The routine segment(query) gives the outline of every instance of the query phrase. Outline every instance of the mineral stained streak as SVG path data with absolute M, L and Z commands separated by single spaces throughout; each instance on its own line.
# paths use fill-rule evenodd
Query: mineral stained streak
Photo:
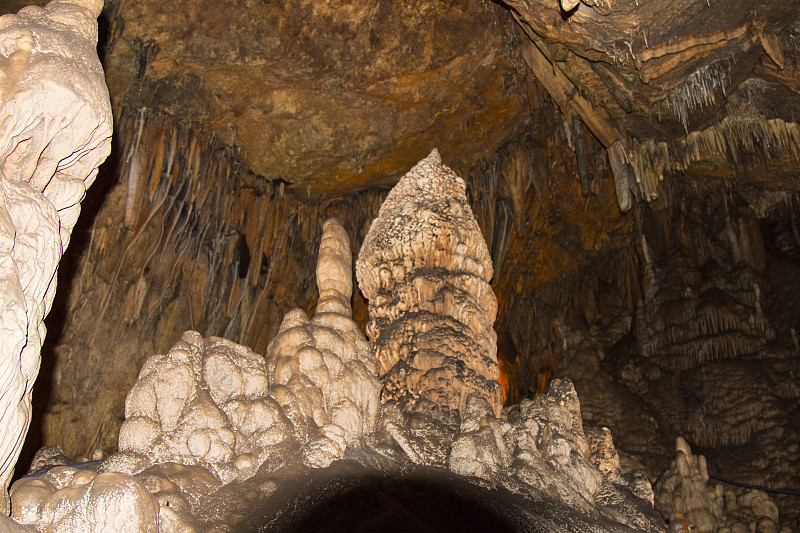
M 356 264 L 357 277 L 361 290 L 368 299 L 370 320 L 367 329 L 382 385 L 381 402 L 396 402 L 402 412 L 425 413 L 451 427 L 458 426 L 468 398 L 473 392 L 485 398 L 497 417 L 503 406 L 496 352 L 496 335 L 493 326 L 497 311 L 497 301 L 489 284 L 493 271 L 490 253 L 466 199 L 464 181 L 442 163 L 438 150 L 434 151 L 410 170 L 391 191 L 367 234 Z

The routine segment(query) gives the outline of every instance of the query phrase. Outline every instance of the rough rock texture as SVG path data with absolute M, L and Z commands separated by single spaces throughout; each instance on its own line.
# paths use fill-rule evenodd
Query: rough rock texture
M 557 495 L 559 499 L 584 512 L 598 515 L 641 531 L 658 531 L 664 526 L 652 511 L 653 495 L 647 480 L 641 476 L 623 476 L 618 464 L 607 459 L 617 455 L 609 434 L 601 444 L 595 435 L 607 433 L 608 429 L 594 428 L 588 433 L 593 436 L 591 444 L 584 431 L 579 400 L 570 380 L 552 380 L 549 393 L 536 395 L 533 399 L 523 401 L 508 412 L 504 439 L 512 458 L 507 471 L 512 481 L 508 485 L 518 484 L 522 491 L 535 487 L 544 492 Z
M 733 487 L 710 481 L 705 457 L 701 455 L 693 455 L 690 447 L 684 439 L 679 437 L 676 442 L 676 455 L 668 470 L 655 490 L 656 501 L 661 512 L 670 516 L 676 515 L 684 517 L 694 531 L 703 532 L 735 533 L 740 532 L 777 532 L 779 520 L 778 508 L 766 492 L 739 487 Z M 780 531 L 790 531 L 788 527 Z
M 325 466 L 344 452 L 345 443 L 358 444 L 362 436 L 372 430 L 377 415 L 379 391 L 375 361 L 365 337 L 351 317 L 350 299 L 352 292 L 352 256 L 347 235 L 341 225 L 330 218 L 324 226 L 317 268 L 317 281 L 320 296 L 314 317 L 310 321 L 304 311 L 295 310 L 288 313 L 267 350 L 267 370 L 273 396 L 291 421 L 296 435 L 302 442 L 311 439 L 305 451 L 309 463 L 315 466 Z
M 652 493 L 636 479 L 625 479 L 618 467 L 615 448 L 607 431 L 594 431 L 591 444 L 584 433 L 577 394 L 569 381 L 554 380 L 550 392 L 500 415 L 487 389 L 499 394 L 499 383 L 470 390 L 462 405 L 449 403 L 453 397 L 443 394 L 427 401 L 435 410 L 401 410 L 402 401 L 388 401 L 378 409 L 379 386 L 373 352 L 350 317 L 351 265 L 348 237 L 339 224 L 329 219 L 324 226 L 317 271 L 320 297 L 313 320 L 298 310 L 288 313 L 264 360 L 246 348 L 229 341 L 189 332 L 167 355 L 150 357 L 128 397 L 125 422 L 120 433 L 119 452 L 98 463 L 74 467 L 55 467 L 41 477 L 24 477 L 12 487 L 13 518 L 40 531 L 94 532 L 119 527 L 123 531 L 215 531 L 279 529 L 326 527 L 360 530 L 366 527 L 340 521 L 352 505 L 359 506 L 360 524 L 376 525 L 371 517 L 376 505 L 361 505 L 359 491 L 368 491 L 370 499 L 383 498 L 380 521 L 396 505 L 383 486 L 370 488 L 370 479 L 390 480 L 400 488 L 411 482 L 417 499 L 436 486 L 436 523 L 442 522 L 442 508 L 467 499 L 476 514 L 452 518 L 466 531 L 486 528 L 483 505 L 499 514 L 498 529 L 512 531 L 629 531 L 663 532 L 664 528 L 652 506 Z M 464 193 L 457 178 L 429 157 L 405 177 L 424 179 L 421 170 L 436 170 Z M 442 239 L 422 239 L 415 258 L 436 258 L 437 245 L 447 245 Z M 447 221 L 450 210 L 464 214 L 463 201 L 439 207 L 438 213 Z M 338 517 L 332 520 L 316 517 L 326 505 L 334 505 Z M 458 427 L 436 418 L 442 412 L 456 412 Z M 461 260 L 473 270 L 482 265 L 467 256 L 464 244 Z M 407 488 L 388 489 L 408 506 Z M 127 513 L 132 519 L 121 526 L 111 519 Z M 451 330 L 451 341 L 462 341 L 463 330 Z M 460 390 L 464 385 L 454 378 L 449 385 Z M 404 232 L 386 234 L 402 242 Z M 449 394 L 448 383 L 441 383 L 440 390 Z M 404 217 L 411 227 L 419 221 Z M 339 500 L 331 503 L 331 490 Z
M 342 456 L 347 443 L 354 444 L 373 427 L 378 405 L 378 388 L 374 363 L 363 335 L 352 320 L 349 302 L 352 289 L 352 262 L 348 237 L 339 223 L 331 219 L 325 223 L 318 262 L 318 284 L 320 296 L 315 317 L 310 321 L 301 309 L 289 312 L 267 351 L 266 360 L 245 347 L 219 338 L 204 339 L 196 332 L 186 332 L 182 340 L 165 355 L 152 356 L 145 364 L 136 383 L 126 398 L 126 419 L 120 430 L 119 451 L 146 455 L 151 463 L 172 461 L 187 464 L 207 464 L 226 482 L 250 477 L 280 444 L 281 454 L 291 439 L 304 446 L 303 453 L 310 465 L 323 466 Z
M 509 0 L 505 1 L 526 37 L 519 45 L 524 60 L 560 108 L 569 123 L 586 126 L 606 148 L 615 181 L 620 210 L 630 210 L 634 196 L 650 202 L 664 198 L 663 182 L 675 171 L 691 171 L 714 176 L 721 171 L 742 180 L 758 179 L 768 181 L 774 179 L 775 167 L 795 168 L 798 149 L 797 99 L 796 54 L 797 9 L 779 0 L 757 0 L 749 10 L 739 10 L 737 2 L 652 1 L 644 5 L 616 2 L 569 2 L 575 7 L 567 12 L 549 0 Z M 739 149 L 751 152 L 765 140 L 768 166 L 756 164 L 749 158 L 739 159 Z M 739 161 L 754 168 L 743 177 L 738 171 Z M 582 182 L 590 175 L 582 170 Z
M 367 234 L 357 262 L 357 278 L 365 296 L 371 300 L 368 329 L 383 383 L 380 427 L 413 463 L 447 465 L 453 472 L 498 484 L 529 496 L 545 491 L 579 512 L 605 516 L 644 530 L 660 530 L 659 520 L 653 516 L 652 493 L 641 479 L 623 481 L 610 435 L 596 437 L 591 453 L 583 428 L 578 397 L 570 382 L 554 381 L 547 396 L 540 395 L 501 417 L 497 407 L 500 392 L 495 373 L 488 376 L 484 366 L 475 371 L 475 361 L 486 361 L 487 347 L 493 364 L 496 338 L 492 326 L 495 300 L 487 281 L 493 276 L 486 246 L 463 198 L 461 180 L 442 164 L 436 151 L 405 175 L 389 195 Z M 454 270 L 470 283 L 461 284 L 460 298 L 447 296 L 448 284 L 438 279 L 459 279 L 447 270 Z M 449 350 L 441 354 L 435 350 L 430 356 L 426 337 L 437 332 L 438 344 Z M 427 375 L 426 360 L 438 362 L 436 382 Z M 481 360 L 468 351 L 476 344 Z M 445 315 L 445 322 L 427 308 Z
M 0 352 L 0 510 L 8 512 L 7 487 L 31 418 L 31 391 L 39 369 L 41 347 L 45 334 L 43 319 L 50 309 L 55 291 L 55 272 L 78 216 L 86 188 L 95 180 L 98 166 L 110 152 L 111 110 L 102 70 L 95 51 L 97 36 L 96 20 L 103 2 L 55 0 L 43 8 L 32 6 L 0 18 L 0 221 L 0 292 L 2 296 L 0 323 L 3 339 Z
M 792 232 L 797 193 L 763 192 L 699 181 L 690 186 L 668 188 L 669 207 L 660 211 L 643 210 L 636 254 L 642 259 L 629 262 L 621 252 L 600 277 L 626 277 L 633 305 L 626 304 L 625 292 L 596 284 L 572 313 L 567 315 L 561 327 L 564 337 L 562 367 L 575 381 L 588 423 L 608 425 L 614 434 L 623 465 L 640 472 L 646 464 L 652 478 L 669 462 L 676 434 L 702 449 L 712 473 L 733 480 L 776 489 L 796 490 L 800 462 L 797 407 L 800 400 L 796 332 L 800 317 L 793 303 L 797 289 L 797 238 Z M 791 496 L 774 495 L 784 525 L 796 529 L 798 507 Z M 624 431 L 634 426 L 641 431 Z
M 204 514 L 202 498 L 224 485 L 252 478 L 266 462 L 268 469 L 296 453 L 308 467 L 324 467 L 343 456 L 348 445 L 359 445 L 364 435 L 373 430 L 379 402 L 376 366 L 366 339 L 351 318 L 352 258 L 347 234 L 339 223 L 330 218 L 324 225 L 317 270 L 319 294 L 316 313 L 311 321 L 301 309 L 289 312 L 267 351 L 266 359 L 243 346 L 221 338 L 205 338 L 191 330 L 166 354 L 148 358 L 126 400 L 126 417 L 119 434 L 119 452 L 104 461 L 97 470 L 67 467 L 48 470 L 53 479 L 26 478 L 15 484 L 12 496 L 13 518 L 41 530 L 78 531 L 118 530 L 107 517 L 127 506 L 132 519 L 118 531 L 177 531 Z
M 488 282 L 492 277 L 492 264 L 488 249 L 466 199 L 464 182 L 442 163 L 438 151 L 434 151 L 406 174 L 389 194 L 377 218 L 372 224 L 359 254 L 356 271 L 361 290 L 369 301 L 370 322 L 367 329 L 383 386 L 381 402 L 395 401 L 403 412 L 423 412 L 448 425 L 458 426 L 469 396 L 475 392 L 487 401 L 496 416 L 502 407 L 502 392 L 497 380 L 499 373 L 496 357 L 496 335 L 493 325 L 497 310 L 496 299 Z
M 184 331 L 193 330 L 235 341 L 263 354 L 288 311 L 299 306 L 312 313 L 316 302 L 315 261 L 323 224 L 329 216 L 343 221 L 352 242 L 364 238 L 361 229 L 378 210 L 385 193 L 369 191 L 340 198 L 307 197 L 305 189 L 293 190 L 286 183 L 270 182 L 247 171 L 231 146 L 224 145 L 205 127 L 142 109 L 124 109 L 117 120 L 116 155 L 101 170 L 106 173 L 87 198 L 96 215 L 78 224 L 76 243 L 58 271 L 65 290 L 57 295 L 45 347 L 53 354 L 35 397 L 49 400 L 41 405 L 42 442 L 33 444 L 29 456 L 41 445 L 58 444 L 72 457 L 91 456 L 96 448 L 113 453 L 124 410 L 124 399 L 149 355 L 166 353 Z M 367 304 L 355 298 L 356 320 L 363 322 Z M 109 347 L 113 347 L 114 355 L 109 361 Z
M 389 183 L 438 144 L 449 159 L 468 169 L 482 154 L 491 154 L 506 133 L 525 121 L 525 82 L 512 51 L 511 18 L 491 2 L 377 2 L 301 0 L 286 4 L 235 0 L 222 7 L 212 1 L 182 1 L 172 4 L 151 0 L 139 2 L 108 2 L 110 38 L 107 49 L 108 80 L 115 104 L 144 107 L 208 125 L 224 143 L 240 147 L 244 167 L 259 175 L 321 190 L 351 190 L 360 183 Z

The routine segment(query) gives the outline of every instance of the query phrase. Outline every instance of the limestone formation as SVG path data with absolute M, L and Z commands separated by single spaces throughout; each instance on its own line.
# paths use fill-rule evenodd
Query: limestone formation
M 301 309 L 288 312 L 265 358 L 245 347 L 218 337 L 205 338 L 191 330 L 164 355 L 150 356 L 126 399 L 125 419 L 119 434 L 119 451 L 96 468 L 55 467 L 47 475 L 55 479 L 25 478 L 13 486 L 12 497 L 13 518 L 40 530 L 75 531 L 178 531 L 203 514 L 201 498 L 227 484 L 249 480 L 265 463 L 276 464 L 297 453 L 308 467 L 324 467 L 342 457 L 347 445 L 358 445 L 373 428 L 379 404 L 376 366 L 367 341 L 351 317 L 352 256 L 346 231 L 332 218 L 324 224 L 317 271 L 319 298 L 316 315 L 310 320 Z M 133 519 L 125 527 L 110 524 L 108 516 L 121 510 L 122 505 Z
M 268 394 L 266 366 L 262 357 L 243 346 L 215 337 L 205 339 L 196 332 L 187 332 L 168 354 L 153 356 L 147 361 L 126 400 L 126 419 L 120 430 L 119 452 L 146 455 L 148 463 L 173 462 L 189 465 L 200 464 L 210 467 L 224 480 L 248 477 L 259 467 L 273 447 L 292 437 L 291 425 L 274 400 Z
M 0 329 L 3 339 L 0 345 L 0 486 L 0 510 L 9 511 L 6 489 L 29 424 L 31 413 L 31 390 L 39 368 L 39 351 L 46 332 L 42 322 L 52 303 L 56 285 L 55 271 L 80 211 L 80 201 L 96 176 L 98 167 L 110 152 L 111 110 L 102 70 L 96 54 L 97 30 L 96 18 L 102 8 L 102 0 L 53 0 L 44 8 L 32 6 L 0 18 L 0 204 Z
M 653 495 L 648 482 L 643 478 L 623 475 L 615 458 L 617 454 L 607 429 L 591 428 L 584 432 L 579 399 L 570 380 L 554 379 L 547 394 L 539 394 L 511 409 L 508 414 L 508 428 L 504 435 L 506 446 L 512 455 L 507 474 L 514 480 L 506 483 L 511 486 L 518 484 L 520 490 L 530 490 L 534 486 L 585 512 L 597 514 L 641 531 L 658 531 L 663 527 L 653 512 Z
M 778 508 L 767 493 L 755 489 L 727 486 L 710 481 L 705 456 L 693 454 L 689 445 L 683 438 L 677 437 L 675 459 L 657 487 L 655 492 L 656 502 L 660 511 L 667 516 L 683 516 L 690 525 L 693 531 L 729 533 L 740 532 L 777 532 L 779 521 Z
M 315 316 L 311 320 L 299 309 L 289 312 L 267 351 L 266 360 L 245 347 L 217 337 L 205 339 L 196 332 L 189 332 L 165 355 L 152 356 L 145 364 L 126 401 L 126 419 L 120 431 L 119 451 L 146 455 L 151 463 L 168 462 L 208 465 L 222 480 L 247 479 L 265 461 L 276 446 L 303 446 L 303 452 L 311 466 L 325 466 L 342 455 L 347 444 L 355 444 L 373 427 L 378 405 L 378 385 L 368 343 L 350 316 L 352 257 L 347 234 L 338 222 L 330 218 L 324 225 L 316 276 L 320 295 Z
M 157 498 L 150 494 L 140 482 L 124 474 L 110 472 L 102 473 L 70 467 L 55 467 L 39 478 L 27 478 L 21 483 L 15 484 L 11 492 L 14 509 L 14 518 L 21 524 L 34 526 L 44 530 L 74 533 L 89 531 L 113 531 L 123 533 L 157 533 L 159 509 Z
M 351 317 L 350 300 L 352 296 L 352 254 L 346 232 L 338 222 L 330 218 L 324 225 L 317 267 L 317 282 L 320 296 L 314 317 L 310 319 L 299 309 L 288 313 L 267 350 L 267 369 L 272 395 L 292 422 L 296 436 L 303 442 L 309 441 L 305 451 L 310 465 L 325 466 L 344 452 L 345 444 L 355 444 L 373 428 L 377 414 L 379 385 L 376 376 L 376 366 L 365 337 Z
M 493 326 L 498 304 L 489 284 L 493 271 L 489 251 L 466 199 L 464 181 L 442 163 L 438 151 L 434 151 L 406 174 L 389 194 L 366 237 L 357 262 L 356 271 L 360 288 L 369 301 L 370 321 L 367 328 L 382 384 L 381 402 L 396 402 L 402 411 L 425 413 L 453 428 L 458 428 L 469 397 L 474 393 L 487 400 L 495 417 L 500 414 L 502 395 L 498 380 L 499 372 L 496 357 L 496 336 Z
M 264 358 L 235 342 L 190 331 L 166 354 L 149 357 L 126 400 L 126 418 L 119 435 L 119 451 L 106 459 L 82 465 L 54 467 L 39 475 L 22 478 L 12 488 L 12 518 L 33 530 L 75 533 L 111 531 L 208 532 L 251 530 L 286 529 L 305 512 L 296 497 L 313 505 L 328 492 L 347 494 L 348 476 L 355 476 L 356 489 L 369 476 L 403 477 L 415 468 L 429 479 L 451 479 L 457 473 L 460 493 L 480 491 L 481 498 L 496 499 L 497 493 L 484 487 L 503 487 L 508 490 L 492 504 L 517 517 L 519 531 L 663 531 L 648 484 L 624 476 L 608 429 L 583 430 L 578 396 L 568 380 L 554 380 L 549 393 L 527 400 L 510 411 L 500 412 L 499 384 L 488 372 L 496 368 L 492 324 L 495 301 L 486 279 L 492 275 L 486 248 L 463 202 L 463 183 L 439 163 L 436 152 L 410 172 L 370 231 L 366 257 L 379 258 L 384 271 L 362 263 L 361 282 L 378 302 L 370 326 L 378 351 L 374 353 L 351 317 L 352 257 L 346 232 L 334 219 L 325 222 L 317 265 L 319 298 L 313 319 L 300 310 L 289 311 Z M 437 383 L 423 373 L 394 396 L 379 407 L 378 366 L 391 373 L 389 345 L 401 348 L 404 357 L 426 349 L 420 357 L 411 357 L 407 367 L 424 360 L 438 360 Z M 380 344 L 385 335 L 398 329 L 412 344 Z M 275 509 L 265 522 L 246 515 L 254 510 Z M 57 450 L 44 450 L 41 463 L 59 455 Z M 403 321 L 404 316 L 424 313 L 424 320 Z M 397 281 L 394 308 L 386 299 Z M 290 498 L 294 487 L 306 487 L 300 496 Z M 395 208 L 411 210 L 407 214 L 391 212 Z M 428 323 L 432 329 L 413 329 Z

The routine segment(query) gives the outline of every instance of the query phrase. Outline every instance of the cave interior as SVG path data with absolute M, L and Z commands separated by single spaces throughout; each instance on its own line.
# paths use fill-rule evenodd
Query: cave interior
M 673 458 L 678 436 L 706 458 L 711 474 L 763 487 L 800 491 L 800 140 L 800 7 L 795 0 L 653 0 L 353 1 L 181 0 L 177 2 L 105 0 L 98 46 L 114 113 L 113 150 L 88 194 L 58 273 L 58 285 L 33 398 L 35 415 L 16 471 L 21 474 L 41 446 L 59 445 L 76 463 L 115 452 L 127 394 L 149 355 L 166 352 L 187 329 L 222 337 L 264 353 L 288 309 L 313 310 L 317 303 L 314 265 L 325 219 L 339 219 L 356 255 L 391 186 L 434 148 L 466 183 L 467 196 L 495 265 L 491 285 L 497 297 L 497 357 L 505 407 L 547 391 L 553 378 L 570 378 L 577 392 L 585 425 L 610 427 L 623 471 L 644 472 L 652 483 Z M 772 494 L 786 531 L 800 531 L 797 494 Z M 368 320 L 368 301 L 355 289 L 351 301 L 354 321 L 363 328 Z M 16 12 L 24 3 L 5 0 L 2 12 Z

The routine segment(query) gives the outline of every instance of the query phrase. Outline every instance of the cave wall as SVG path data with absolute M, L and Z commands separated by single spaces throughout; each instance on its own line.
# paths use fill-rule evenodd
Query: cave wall
M 562 353 L 563 371 L 574 379 L 587 422 L 609 426 L 630 467 L 641 461 L 654 474 L 668 464 L 675 434 L 683 437 L 706 456 L 711 474 L 762 486 L 790 489 L 798 484 L 798 377 L 797 306 L 790 302 L 797 290 L 798 268 L 797 191 L 769 191 L 720 180 L 687 176 L 685 180 L 669 183 L 666 205 L 659 210 L 640 205 L 629 251 L 619 252 L 611 270 L 636 282 L 634 307 L 621 305 L 618 291 L 595 281 L 585 285 L 591 295 L 575 303 L 565 322 L 566 335 Z M 785 523 L 795 523 L 798 514 L 790 496 L 776 496 Z M 604 315 L 598 319 L 590 302 L 606 302 Z
M 263 352 L 287 309 L 314 305 L 313 251 L 321 234 L 322 221 L 335 215 L 348 231 L 356 253 L 387 191 L 377 188 L 333 197 L 280 181 L 269 181 L 248 171 L 234 150 L 206 127 L 147 109 L 125 108 L 119 112 L 113 156 L 94 195 L 86 200 L 95 205 L 78 228 L 82 246 L 76 246 L 60 269 L 61 282 L 70 288 L 60 293 L 51 316 L 48 356 L 37 397 L 44 415 L 40 433 L 29 438 L 28 455 L 42 444 L 61 444 L 69 456 L 90 456 L 96 448 L 113 452 L 126 393 L 147 356 L 165 352 L 187 328 L 222 336 Z M 574 278 L 582 263 L 607 246 L 617 246 L 631 222 L 618 211 L 608 168 L 599 144 L 586 135 L 596 193 L 583 197 L 573 151 L 563 149 L 571 132 L 544 91 L 532 82 L 526 92 L 533 103 L 530 120 L 543 126 L 532 130 L 522 127 L 493 154 L 464 169 L 468 197 L 497 265 L 493 286 L 499 297 L 499 361 L 507 366 L 506 399 L 511 403 L 547 384 L 553 372 L 556 337 L 551 318 L 570 297 L 563 281 Z M 359 293 L 354 298 L 354 319 L 364 326 L 367 306 Z
M 775 120 L 797 111 L 797 98 L 772 99 L 773 86 L 752 84 L 730 91 L 722 105 L 731 116 L 745 116 L 767 106 L 763 121 L 722 122 L 669 147 L 686 161 L 680 168 L 663 168 L 662 198 L 651 204 L 637 202 L 630 213 L 621 215 L 606 151 L 579 119 L 565 118 L 519 53 L 520 35 L 509 15 L 493 5 L 475 1 L 450 9 L 383 2 L 348 13 L 307 3 L 236 2 L 225 8 L 230 26 L 216 25 L 205 3 L 176 2 L 157 11 L 150 3 L 111 2 L 104 13 L 102 50 L 116 118 L 114 153 L 87 201 L 94 204 L 79 223 L 59 274 L 60 291 L 49 320 L 42 371 L 34 396 L 37 414 L 27 454 L 43 444 L 59 444 L 74 458 L 115 450 L 125 395 L 149 354 L 165 353 L 187 328 L 222 336 L 263 352 L 287 309 L 313 305 L 315 250 L 328 215 L 341 220 L 356 253 L 389 185 L 434 147 L 467 183 L 467 195 L 495 262 L 494 289 L 498 297 L 498 361 L 507 405 L 545 389 L 554 376 L 573 378 L 588 422 L 610 426 L 626 467 L 655 473 L 670 460 L 675 436 L 682 435 L 720 471 L 754 483 L 797 487 L 798 367 L 796 283 L 798 271 L 797 125 Z M 800 54 L 796 45 L 785 47 L 785 71 L 764 60 L 753 68 L 791 81 Z M 366 303 L 356 294 L 353 303 L 355 322 L 366 324 Z M 695 120 L 708 124 L 710 108 Z

